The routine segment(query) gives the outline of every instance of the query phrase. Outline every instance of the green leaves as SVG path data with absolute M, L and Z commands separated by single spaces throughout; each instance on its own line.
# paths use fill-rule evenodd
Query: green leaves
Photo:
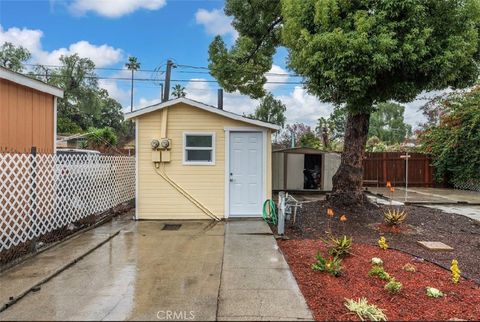
M 255 110 L 254 114 L 248 116 L 250 117 L 259 120 L 279 125 L 283 127 L 285 123 L 286 117 L 285 118 L 286 107 L 280 99 L 275 99 L 271 93 L 268 93 L 261 101 Z
M 259 97 L 265 94 L 263 87 L 266 80 L 263 74 L 270 69 L 275 48 L 284 45 L 289 51 L 288 64 L 291 69 L 304 77 L 307 89 L 322 100 L 339 104 L 346 104 L 351 112 L 368 112 L 373 104 L 390 100 L 402 102 L 410 101 L 423 90 L 441 89 L 449 86 L 462 87 L 472 84 L 479 74 L 475 60 L 480 58 L 479 42 L 480 8 L 479 0 L 410 0 L 406 1 L 384 0 L 375 1 L 319 0 L 283 0 L 280 7 L 278 1 L 244 0 L 226 0 L 225 14 L 233 16 L 233 24 L 240 36 L 232 48 L 228 49 L 219 36 L 210 45 L 210 66 L 212 74 L 227 91 L 238 90 L 253 97 Z
M 2 66 L 16 72 L 22 72 L 23 68 L 22 63 L 30 59 L 31 55 L 29 51 L 25 48 L 21 46 L 16 46 L 9 42 L 4 42 L 0 47 L 0 66 Z
M 433 156 L 436 180 L 441 182 L 445 179 L 450 183 L 460 186 L 467 185 L 475 186 L 480 186 L 480 85 L 478 85 L 470 91 L 466 93 L 454 93 L 439 102 L 436 109 L 441 116 L 437 124 L 433 124 L 426 128 L 419 136 L 419 140 L 423 150 Z

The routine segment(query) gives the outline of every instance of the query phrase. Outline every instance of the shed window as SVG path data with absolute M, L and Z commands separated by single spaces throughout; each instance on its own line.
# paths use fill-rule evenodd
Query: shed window
M 215 161 L 215 137 L 214 133 L 184 133 L 184 164 L 195 165 L 214 165 Z

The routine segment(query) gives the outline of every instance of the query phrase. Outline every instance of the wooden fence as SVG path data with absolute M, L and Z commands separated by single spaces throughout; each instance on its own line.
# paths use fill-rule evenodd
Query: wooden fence
M 367 152 L 364 161 L 364 186 L 377 186 L 384 187 L 389 180 L 395 186 L 405 186 L 406 176 L 406 162 L 404 157 L 406 153 L 398 152 Z M 431 159 L 421 153 L 409 153 L 410 157 L 408 161 L 408 186 L 428 187 L 439 186 L 433 180 L 433 168 L 431 165 Z

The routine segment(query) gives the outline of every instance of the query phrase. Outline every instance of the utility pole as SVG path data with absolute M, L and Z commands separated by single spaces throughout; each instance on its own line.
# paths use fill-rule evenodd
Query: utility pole
M 171 70 L 174 65 L 174 63 L 169 59 L 168 61 L 167 59 L 167 64 L 165 77 L 165 81 L 164 94 L 163 101 L 168 101 L 169 99 L 170 88 Z

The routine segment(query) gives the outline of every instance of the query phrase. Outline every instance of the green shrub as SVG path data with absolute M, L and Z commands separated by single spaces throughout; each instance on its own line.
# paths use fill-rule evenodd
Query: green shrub
M 370 270 L 368 274 L 371 277 L 376 276 L 383 280 L 388 280 L 390 279 L 390 275 L 386 272 L 382 266 L 373 266 Z
M 443 182 L 446 178 L 452 185 L 477 187 L 480 186 L 480 157 L 480 85 L 476 84 L 469 92 L 454 92 L 443 99 L 434 101 L 436 111 L 432 111 L 431 115 L 439 115 L 439 118 L 423 129 L 418 136 L 418 140 L 421 145 L 423 151 L 431 155 L 433 159 L 434 172 L 436 181 Z
M 431 287 L 427 287 L 426 289 L 426 293 L 428 297 L 437 298 L 443 297 L 444 295 L 441 291 L 435 288 Z
M 342 267 L 341 264 L 342 260 L 340 258 L 336 257 L 331 258 L 327 260 L 322 256 L 320 252 L 318 252 L 316 256 L 316 263 L 312 264 L 312 268 L 314 271 L 318 271 L 327 272 L 336 277 L 340 276 L 342 271 Z
M 402 288 L 402 284 L 399 282 L 394 279 L 396 278 L 391 278 L 388 283 L 384 286 L 385 290 L 386 290 L 391 294 L 395 294 L 399 293 Z
M 329 254 L 336 257 L 343 257 L 349 254 L 352 246 L 352 237 L 349 237 L 344 235 L 344 236 L 337 238 L 334 237 L 330 237 L 330 241 L 328 242 L 329 246 Z
M 375 321 L 387 321 L 387 317 L 383 310 L 372 304 L 369 304 L 366 298 L 362 298 L 357 301 L 350 299 L 346 299 L 345 305 L 348 310 L 357 314 L 362 321 L 366 320 Z

